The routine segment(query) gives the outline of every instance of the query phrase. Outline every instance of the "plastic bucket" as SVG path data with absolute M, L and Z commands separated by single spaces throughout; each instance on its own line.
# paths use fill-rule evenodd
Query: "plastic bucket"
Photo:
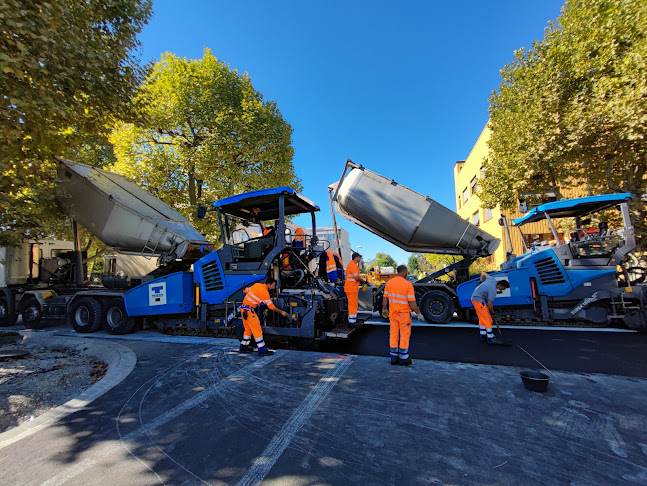
M 546 374 L 536 371 L 527 370 L 525 371 L 521 371 L 520 374 L 524 387 L 529 390 L 539 392 L 543 392 L 547 391 L 548 386 L 549 382 L 549 378 Z

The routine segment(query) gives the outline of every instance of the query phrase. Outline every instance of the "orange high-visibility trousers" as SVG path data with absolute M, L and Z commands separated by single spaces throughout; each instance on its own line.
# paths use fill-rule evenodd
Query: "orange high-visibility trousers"
M 390 327 L 390 348 L 393 348 L 403 350 L 408 350 L 411 333 L 411 314 L 406 312 L 400 312 L 389 315 Z
M 486 303 L 479 302 L 472 300 L 472 303 L 476 311 L 479 321 L 479 325 L 488 329 L 492 329 L 492 318 Z
M 359 281 L 356 285 L 351 283 L 346 283 L 344 287 L 348 302 L 348 316 L 350 324 L 354 324 L 356 320 L 358 307 L 358 303 Z
M 244 334 L 245 336 L 249 336 L 253 335 L 256 341 L 263 336 L 259 318 L 254 311 L 246 310 L 241 310 L 241 315 L 244 315 L 245 311 L 247 314 L 246 320 L 243 316 Z M 248 342 L 243 344 L 249 344 Z

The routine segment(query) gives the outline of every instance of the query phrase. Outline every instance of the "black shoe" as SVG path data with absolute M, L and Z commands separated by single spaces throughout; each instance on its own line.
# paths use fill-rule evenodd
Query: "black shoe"
M 399 364 L 399 360 L 397 358 L 394 362 L 394 360 L 391 360 L 390 364 L 393 365 L 397 365 Z
M 487 344 L 492 345 L 503 345 L 504 343 L 502 341 L 495 337 L 494 337 L 487 340 Z
M 405 361 L 401 361 L 400 360 L 399 365 L 404 366 L 409 366 L 413 363 L 411 359 L 412 358 L 407 358 L 407 360 Z
M 253 347 L 246 345 L 241 344 L 239 350 L 239 352 L 253 352 Z
M 482 343 L 486 343 L 487 341 L 486 335 L 480 335 L 480 342 Z
M 259 356 L 269 356 L 274 354 L 274 351 L 270 350 L 266 350 L 262 352 L 260 351 L 258 352 Z

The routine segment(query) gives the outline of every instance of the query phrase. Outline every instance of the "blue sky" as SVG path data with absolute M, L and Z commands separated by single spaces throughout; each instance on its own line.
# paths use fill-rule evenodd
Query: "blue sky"
M 303 193 L 322 208 L 316 222 L 320 226 L 332 225 L 326 186 L 339 179 L 347 158 L 430 197 L 454 210 L 453 165 L 466 158 L 488 119 L 488 97 L 500 84 L 499 70 L 513 59 L 513 51 L 543 38 L 545 26 L 558 17 L 564 0 L 434 1 L 286 1 L 237 1 L 155 0 L 153 17 L 142 33 L 143 60 L 158 60 L 164 51 L 188 58 L 201 58 L 205 47 L 210 48 L 216 57 L 241 73 L 246 71 L 266 100 L 275 100 L 285 119 L 293 126 L 294 168 L 303 182 Z M 352 246 L 360 246 L 366 262 L 380 252 L 391 254 L 399 263 L 406 263 L 409 254 L 338 216 L 338 224 L 349 231 Z M 309 228 L 309 218 L 295 221 Z

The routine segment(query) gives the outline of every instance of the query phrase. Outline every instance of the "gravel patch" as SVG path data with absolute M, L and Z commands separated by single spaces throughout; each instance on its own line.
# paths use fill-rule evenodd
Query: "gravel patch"
M 33 420 L 40 415 L 78 396 L 84 391 L 104 377 L 108 368 L 107 364 L 95 357 L 85 354 L 81 350 L 70 347 L 50 347 L 24 340 L 20 334 L 0 332 L 0 433 Z

